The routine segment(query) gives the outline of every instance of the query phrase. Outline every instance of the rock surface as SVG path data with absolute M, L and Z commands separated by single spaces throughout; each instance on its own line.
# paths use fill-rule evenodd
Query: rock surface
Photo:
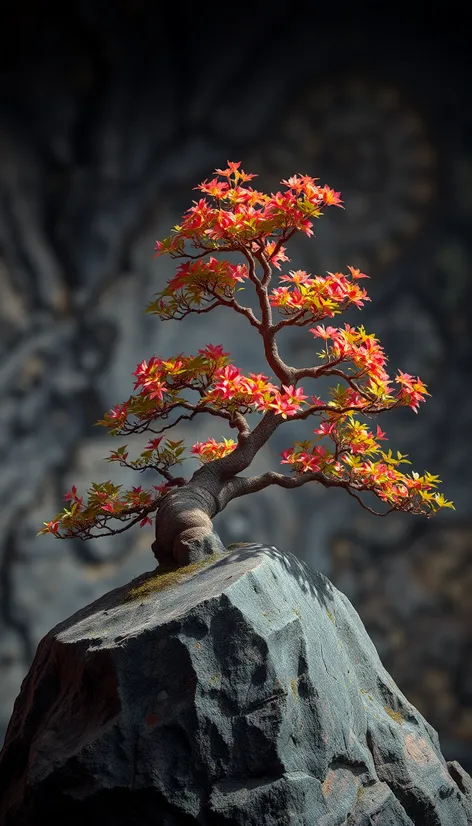
M 147 573 L 96 601 L 56 627 L 43 639 L 17 701 L 0 758 L 0 821 L 4 826 L 37 825 L 60 822 L 73 826 L 85 823 L 182 826 L 186 824 L 260 826 L 462 826 L 472 823 L 472 781 L 457 763 L 445 763 L 435 731 L 407 700 L 384 669 L 360 619 L 348 599 L 325 578 L 288 553 L 261 544 L 234 545 L 228 553 L 172 573 Z
M 417 31 L 386 5 L 340 3 L 271 3 L 269 28 L 265 3 L 238 7 L 238 26 L 245 39 L 227 37 L 234 20 L 234 5 L 225 3 L 211 19 L 197 6 L 187 7 L 175 38 L 175 6 L 150 0 L 85 0 L 65 5 L 25 0 L 9 4 L 0 24 L 0 334 L 0 742 L 40 638 L 65 617 L 146 569 L 153 530 L 145 528 L 84 543 L 35 536 L 39 527 L 62 507 L 62 495 L 75 483 L 82 495 L 94 479 L 136 486 L 136 472 L 103 461 L 113 446 L 104 432 L 91 424 L 132 392 L 132 371 L 143 358 L 192 352 L 209 342 L 222 343 L 242 372 L 268 372 L 257 332 L 227 308 L 193 322 L 161 324 L 142 310 L 175 271 L 175 262 L 152 258 L 155 239 L 165 237 L 195 196 L 192 188 L 230 157 L 258 175 L 256 187 L 273 191 L 295 170 L 318 176 L 346 197 L 346 210 L 328 210 L 318 226 L 316 242 L 294 239 L 291 267 L 319 274 L 351 264 L 369 273 L 372 304 L 339 322 L 362 323 L 384 343 L 392 366 L 422 377 L 432 395 L 418 417 L 401 410 L 384 422 L 392 448 L 409 454 L 417 470 L 438 473 L 457 510 L 440 521 L 406 519 L 402 536 L 389 536 L 401 522 L 395 514 L 381 524 L 361 511 L 354 499 L 318 485 L 293 492 L 271 489 L 235 501 L 214 520 L 224 543 L 241 540 L 278 542 L 327 575 L 355 603 L 388 669 L 439 733 L 444 753 L 472 769 L 472 661 L 470 469 L 472 463 L 470 370 L 472 339 L 469 308 L 472 300 L 472 132 L 470 43 L 466 3 L 449 15 L 432 5 Z M 282 449 L 313 434 L 306 422 L 293 422 L 268 444 L 256 472 L 278 468 Z M 313 341 L 305 329 L 289 328 L 282 344 L 289 364 L 313 364 Z M 187 444 L 233 435 L 198 417 L 173 433 Z M 224 43 L 225 57 L 215 72 L 214 44 Z M 150 487 L 157 479 L 149 472 L 138 479 Z M 407 592 L 392 580 L 392 571 L 409 585 Z M 135 456 L 145 447 L 133 436 Z

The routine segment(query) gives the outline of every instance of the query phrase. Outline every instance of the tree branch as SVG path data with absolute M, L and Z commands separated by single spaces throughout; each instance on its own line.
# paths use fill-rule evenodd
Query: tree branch
M 263 340 L 266 359 L 275 374 L 282 384 L 291 384 L 293 369 L 282 360 L 279 354 L 275 338 L 272 329 L 272 311 L 268 297 L 267 285 L 270 279 L 271 268 L 262 250 L 254 254 L 246 248 L 241 247 L 240 251 L 247 259 L 249 265 L 248 269 L 250 280 L 254 282 L 261 312 L 261 320 L 258 327 L 259 332 Z M 262 282 L 256 277 L 256 259 L 262 267 L 264 273 Z
M 244 441 L 251 433 L 249 425 L 247 421 L 243 415 L 238 411 L 234 411 L 232 414 L 232 418 L 229 424 L 230 428 L 237 428 L 238 432 L 238 444 L 241 445 Z
M 137 433 L 149 432 L 158 435 L 174 427 L 182 420 L 191 420 L 200 413 L 207 413 L 213 416 L 219 417 L 229 422 L 231 427 L 235 426 L 242 432 L 249 430 L 249 426 L 243 414 L 239 413 L 239 418 L 235 419 L 235 414 L 225 410 L 208 407 L 204 405 L 193 406 L 191 402 L 182 401 L 171 404 L 167 410 L 151 412 L 148 418 L 133 425 L 127 422 L 117 435 L 126 435 Z M 149 425 L 158 416 L 162 418 L 168 416 L 168 414 L 179 407 L 192 411 L 189 416 L 182 414 L 173 422 L 158 429 L 151 428 Z M 181 389 L 191 389 L 199 392 L 201 396 L 205 393 L 205 389 L 189 386 Z
M 80 532 L 74 532 L 68 534 L 63 538 L 78 538 L 84 541 L 90 539 L 99 538 L 103 536 L 119 534 L 129 529 L 139 522 L 150 513 L 158 510 L 161 497 L 151 505 L 143 506 L 140 510 L 137 516 L 120 529 L 112 529 L 103 524 L 96 526 L 100 529 L 105 529 L 105 533 L 95 534 L 89 534 L 81 535 Z M 112 515 L 109 518 L 120 518 L 120 514 Z M 83 530 L 84 529 L 79 527 L 77 531 Z M 109 517 L 103 516 L 106 519 Z M 131 513 L 136 511 L 130 511 Z
M 296 315 L 291 318 L 287 318 L 283 319 L 276 324 L 272 326 L 271 331 L 275 336 L 280 330 L 290 326 L 305 326 L 310 323 L 314 323 L 313 318 L 307 318 L 302 321 L 304 315 L 309 311 L 305 310 L 300 310 Z
M 282 360 L 278 352 L 272 321 L 272 311 L 268 296 L 267 288 L 271 277 L 271 267 L 262 247 L 253 255 L 251 251 L 242 244 L 233 243 L 219 249 L 207 248 L 199 255 L 191 256 L 185 253 L 179 254 L 173 257 L 201 258 L 212 252 L 223 252 L 238 251 L 245 257 L 248 263 L 248 277 L 255 287 L 261 311 L 261 320 L 257 319 L 251 308 L 240 305 L 234 297 L 230 299 L 215 293 L 216 285 L 213 290 L 208 284 L 202 285 L 209 295 L 213 296 L 216 300 L 207 307 L 201 309 L 187 308 L 165 320 L 182 320 L 192 313 L 202 314 L 209 312 L 219 306 L 226 306 L 230 307 L 240 314 L 244 315 L 259 332 L 263 339 L 266 358 L 269 365 L 281 383 L 287 385 L 293 383 L 293 369 Z M 262 268 L 263 272 L 262 282 L 258 277 L 256 271 L 256 259 Z M 279 250 L 282 244 L 291 233 L 283 235 L 276 246 L 275 251 Z
M 192 313 L 200 314 L 207 313 L 219 306 L 219 302 L 216 302 L 202 309 L 190 308 L 184 311 L 181 311 L 181 316 L 174 315 L 168 318 L 160 319 L 163 320 L 176 320 L 180 321 Z
M 241 432 L 238 441 L 238 445 L 230 454 L 207 463 L 201 468 L 196 471 L 191 481 L 198 481 L 199 477 L 204 477 L 206 472 L 210 473 L 221 482 L 227 480 L 248 468 L 255 456 L 283 421 L 280 415 L 268 410 L 252 432 L 248 426 L 246 432 Z
M 259 329 L 261 325 L 261 321 L 255 316 L 251 308 L 240 305 L 234 298 L 228 299 L 220 296 L 207 288 L 209 293 L 218 299 L 218 304 L 222 306 L 226 306 L 245 316 L 249 321 L 251 325 Z M 213 307 L 219 305 L 211 305 Z
M 395 402 L 391 406 L 381 407 L 375 407 L 375 402 L 372 401 L 362 407 L 356 406 L 350 406 L 342 408 L 337 408 L 329 405 L 319 406 L 313 405 L 306 409 L 290 416 L 289 421 L 305 420 L 312 415 L 324 412 L 332 412 L 340 415 L 348 413 L 360 413 L 368 416 L 375 415 L 389 411 L 399 406 L 399 402 Z
M 261 283 L 261 285 L 264 291 L 267 301 L 268 309 L 269 307 L 270 316 L 272 315 L 272 311 L 268 297 L 267 289 L 272 277 L 272 270 L 268 259 L 263 249 L 262 249 L 255 253 L 255 256 L 262 268 L 263 272 L 263 277 Z M 270 326 L 272 322 L 272 318 L 270 318 Z
M 321 376 L 337 376 L 341 378 L 357 393 L 363 398 L 370 403 L 375 403 L 369 396 L 355 381 L 356 378 L 361 378 L 361 373 L 353 377 L 348 375 L 341 370 L 333 368 L 333 365 L 342 361 L 342 356 L 335 361 L 312 368 L 301 368 L 294 371 L 294 380 L 298 381 L 303 378 L 307 377 L 312 378 L 318 378 Z
M 287 232 L 286 229 L 282 234 L 279 240 L 276 244 L 272 253 L 273 258 L 279 251 L 283 243 L 287 243 L 290 239 L 298 230 L 296 229 L 292 229 Z
M 157 464 L 152 463 L 136 466 L 123 460 L 119 463 L 121 467 L 126 467 L 139 472 L 142 473 L 147 470 L 153 470 L 160 474 L 172 486 L 184 486 L 187 484 L 188 480 L 183 477 L 174 477 L 167 467 L 161 467 Z M 169 466 L 176 464 L 178 462 L 173 462 Z
M 185 420 L 192 420 L 195 415 L 196 415 L 197 411 L 195 411 L 189 416 L 183 414 L 176 419 L 175 421 L 170 424 L 164 426 L 156 430 L 152 428 L 148 428 L 148 431 L 157 435 L 158 435 L 176 426 L 180 421 Z
M 346 379 L 352 380 L 353 377 L 347 376 L 344 372 L 339 370 L 337 373 L 328 371 L 333 370 L 338 364 L 342 362 L 344 358 L 343 356 L 339 356 L 339 357 L 316 367 L 299 368 L 294 371 L 296 380 L 299 380 L 307 377 L 316 379 L 323 375 L 338 375 Z
M 294 489 L 302 486 L 310 482 L 318 482 L 327 488 L 332 487 L 339 487 L 344 489 L 360 503 L 363 508 L 375 515 L 384 516 L 396 509 L 392 507 L 384 513 L 375 511 L 363 502 L 348 481 L 330 479 L 320 472 L 307 472 L 296 476 L 288 477 L 276 471 L 268 471 L 257 476 L 251 477 L 235 477 L 226 481 L 221 491 L 218 501 L 221 510 L 233 499 L 262 490 L 273 484 L 286 489 Z M 360 490 L 370 490 L 363 486 Z
M 181 258 L 189 258 L 195 260 L 202 258 L 211 252 L 214 252 L 215 250 L 211 248 L 205 248 L 203 252 L 196 255 L 193 255 L 187 252 L 175 253 L 170 252 L 170 257 L 175 260 Z

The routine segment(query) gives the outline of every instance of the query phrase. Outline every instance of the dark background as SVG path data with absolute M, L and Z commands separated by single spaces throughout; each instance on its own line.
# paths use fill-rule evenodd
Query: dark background
M 393 366 L 422 376 L 433 395 L 417 417 L 405 410 L 382 421 L 394 448 L 410 453 L 415 469 L 439 473 L 458 510 L 430 520 L 399 515 L 376 520 L 335 490 L 265 491 L 247 500 L 237 500 L 215 521 L 224 541 L 263 541 L 293 552 L 326 574 L 354 601 L 389 671 L 408 697 L 439 731 L 445 756 L 472 768 L 471 538 L 469 466 L 471 461 L 470 337 L 472 176 L 469 33 L 465 17 L 454 4 L 404 13 L 345 3 L 260 3 L 194 7 L 116 0 L 112 2 L 79 2 L 56 8 L 46 3 L 21 2 L 1 14 L 0 42 L 0 735 L 38 642 L 51 627 L 94 598 L 153 565 L 150 529 L 85 543 L 34 537 L 40 525 L 60 510 L 62 494 L 75 482 L 83 494 L 92 481 L 111 478 L 127 485 L 141 483 L 101 460 L 115 444 L 91 424 L 132 391 L 130 374 L 141 359 L 192 351 L 207 342 L 223 343 L 243 370 L 265 370 L 258 340 L 227 312 L 171 325 L 143 315 L 145 305 L 173 272 L 170 261 L 152 259 L 154 239 L 165 236 L 195 195 L 191 189 L 229 158 L 260 174 L 257 184 L 272 191 L 281 179 L 297 172 L 314 175 L 343 193 L 346 211 L 331 210 L 317 227 L 317 240 L 300 239 L 292 247 L 292 267 L 322 272 L 351 264 L 369 272 L 372 305 L 350 319 L 380 336 Z M 310 335 L 297 330 L 285 340 L 283 353 L 290 363 L 308 363 L 314 352 Z M 260 468 L 278 465 L 280 450 L 293 442 L 283 430 L 260 459 Z M 178 430 L 188 443 L 219 434 L 211 423 L 200 422 L 193 432 Z

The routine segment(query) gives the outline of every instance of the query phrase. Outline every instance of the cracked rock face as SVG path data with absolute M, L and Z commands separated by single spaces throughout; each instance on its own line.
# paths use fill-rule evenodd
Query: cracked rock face
M 0 762 L 0 822 L 6 826 L 63 822 L 73 826 L 89 821 L 116 826 L 133 823 L 169 826 L 236 824 L 245 826 L 465 826 L 472 823 L 472 781 L 458 763 L 443 760 L 436 732 L 407 700 L 384 669 L 360 619 L 347 598 L 326 579 L 289 554 L 268 546 L 246 544 L 175 573 L 149 573 L 110 593 L 57 626 L 43 639 L 14 708 Z

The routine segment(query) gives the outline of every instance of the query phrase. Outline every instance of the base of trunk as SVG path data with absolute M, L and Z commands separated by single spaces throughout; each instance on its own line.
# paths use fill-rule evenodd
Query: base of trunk
M 213 530 L 203 535 L 201 529 L 197 528 L 189 528 L 181 533 L 174 541 L 173 546 L 173 557 L 179 567 L 202 561 L 205 557 L 210 556 L 216 553 L 227 553 L 226 549 L 217 533 Z
M 161 567 L 180 567 L 201 561 L 213 554 L 226 552 L 224 545 L 213 527 L 212 518 L 217 511 L 215 497 L 206 489 L 194 486 L 187 486 L 166 494 L 158 512 L 155 523 L 156 537 L 151 547 L 154 555 Z

